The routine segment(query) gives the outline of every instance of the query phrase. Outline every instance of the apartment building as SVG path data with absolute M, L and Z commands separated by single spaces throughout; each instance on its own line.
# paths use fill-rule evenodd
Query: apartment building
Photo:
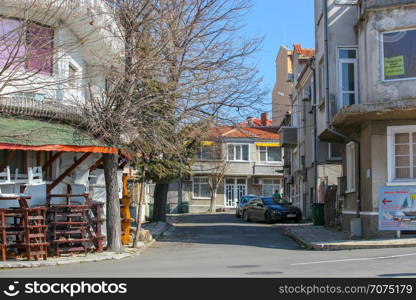
M 188 203 L 190 212 L 199 212 L 208 211 L 212 192 L 208 184 L 209 177 L 216 173 L 223 172 L 224 177 L 219 186 L 216 198 L 216 209 L 233 209 L 242 195 L 252 194 L 270 196 L 277 190 L 282 193 L 283 187 L 283 171 L 282 152 L 276 127 L 272 126 L 268 114 L 264 113 L 260 118 L 250 118 L 234 126 L 218 126 L 210 129 L 207 140 L 203 142 L 201 149 L 197 154 L 196 160 L 192 167 L 190 176 L 184 178 L 181 184 L 175 183 L 171 184 L 168 199 L 172 211 L 176 210 L 179 188 L 181 188 L 182 203 Z
M 326 190 L 329 186 L 336 186 L 341 169 L 340 164 L 342 152 L 338 144 L 330 144 L 317 140 L 316 134 L 317 130 L 317 108 L 315 84 L 316 80 L 314 49 L 304 49 L 300 44 L 294 44 L 292 63 L 294 72 L 292 82 L 293 88 L 291 94 L 291 109 L 292 113 L 287 115 L 280 127 L 281 143 L 285 150 L 284 162 L 285 170 L 285 194 L 289 196 L 292 202 L 301 208 L 305 218 L 312 218 L 311 205 L 315 202 L 325 202 Z
M 281 46 L 276 57 L 275 63 L 275 67 L 276 77 L 275 84 L 272 93 L 272 117 L 273 125 L 278 127 L 281 123 L 284 118 L 286 113 L 291 111 L 290 96 L 292 92 L 292 78 L 293 74 L 292 61 L 292 56 L 293 52 L 289 48 L 285 46 Z
M 405 191 L 415 185 L 413 143 L 416 119 L 414 115 L 416 90 L 414 82 L 416 75 L 414 60 L 416 39 L 416 1 L 379 0 L 341 1 L 333 0 L 323 1 L 315 0 L 316 51 L 318 100 L 318 136 L 321 141 L 343 144 L 343 175 L 340 179 L 339 195 L 342 209 L 342 228 L 351 232 L 352 235 L 362 235 L 366 237 L 393 236 L 394 231 L 381 231 L 379 227 L 379 218 L 383 211 L 379 193 L 381 187 L 399 187 Z
M 29 202 L 30 206 L 45 206 L 49 194 L 78 194 L 89 193 L 93 200 L 105 202 L 104 173 L 99 167 L 103 153 L 118 153 L 118 149 L 113 148 L 90 138 L 78 127 L 80 120 L 79 105 L 88 101 L 91 96 L 101 97 L 106 87 L 105 75 L 109 67 L 117 64 L 113 59 L 123 46 L 114 37 L 115 23 L 105 2 L 93 0 L 70 1 L 3 0 L 0 5 L 0 194 L 14 195 L 19 196 L 22 191 L 31 197 Z M 0 202 L 1 207 L 17 206 L 14 200 Z

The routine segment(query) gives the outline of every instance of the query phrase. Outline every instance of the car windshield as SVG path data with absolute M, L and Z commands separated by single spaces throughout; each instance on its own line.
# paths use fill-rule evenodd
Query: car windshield
M 250 200 L 257 198 L 257 196 L 244 196 L 242 197 L 240 202 L 243 203 L 245 203 L 249 201 Z
M 262 200 L 265 205 L 270 205 L 281 204 L 279 205 L 289 204 L 289 202 L 283 199 L 278 200 L 272 197 L 266 197 L 262 198 Z

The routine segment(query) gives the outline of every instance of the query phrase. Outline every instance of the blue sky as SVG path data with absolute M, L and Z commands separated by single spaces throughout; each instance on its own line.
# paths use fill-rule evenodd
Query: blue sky
M 246 25 L 245 31 L 252 36 L 265 36 L 261 51 L 256 55 L 260 74 L 264 79 L 264 87 L 270 91 L 266 99 L 270 113 L 271 111 L 271 91 L 275 82 L 275 69 L 274 64 L 278 49 L 282 45 L 286 45 L 291 47 L 294 43 L 299 43 L 306 48 L 314 48 L 314 25 L 313 0 L 252 0 L 253 6 L 250 12 L 246 17 L 244 21 Z

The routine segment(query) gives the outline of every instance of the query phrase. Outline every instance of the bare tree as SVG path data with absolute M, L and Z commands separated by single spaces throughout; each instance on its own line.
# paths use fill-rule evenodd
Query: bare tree
M 209 146 L 203 146 L 203 151 L 208 151 L 208 160 L 204 164 L 204 169 L 207 173 L 209 189 L 210 189 L 210 205 L 209 212 L 216 212 L 216 199 L 219 187 L 224 182 L 224 178 L 228 169 L 230 164 L 227 158 L 226 149 L 224 149 L 225 142 L 222 138 L 218 137 L 215 141 L 215 143 Z

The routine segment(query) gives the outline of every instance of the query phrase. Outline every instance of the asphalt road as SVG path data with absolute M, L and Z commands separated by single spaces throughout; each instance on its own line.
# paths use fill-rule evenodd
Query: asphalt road
M 1 270 L 0 277 L 107 277 L 111 278 L 124 277 L 315 277 L 416 277 L 416 252 L 414 248 L 379 249 L 336 251 L 311 251 L 300 248 L 297 244 L 270 225 L 258 223 L 245 223 L 231 214 L 217 214 L 215 215 L 202 215 L 182 216 L 179 224 L 166 233 L 165 237 L 156 243 L 139 256 L 118 261 L 109 261 L 27 269 Z

